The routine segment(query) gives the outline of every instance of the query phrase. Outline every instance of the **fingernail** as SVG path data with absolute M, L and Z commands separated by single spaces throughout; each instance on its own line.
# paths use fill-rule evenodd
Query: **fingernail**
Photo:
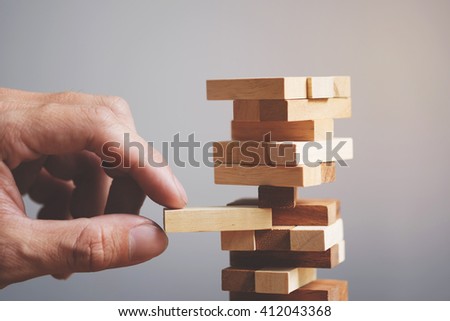
M 176 186 L 180 195 L 180 196 L 183 200 L 185 204 L 184 204 L 185 206 L 188 202 L 188 200 L 186 192 L 184 188 L 178 179 L 173 175 L 173 178 Z
M 157 256 L 163 252 L 166 248 L 168 243 L 167 237 L 160 227 L 149 223 L 145 223 L 137 226 L 133 228 L 129 231 L 129 258 L 131 262 L 142 262 L 150 259 Z

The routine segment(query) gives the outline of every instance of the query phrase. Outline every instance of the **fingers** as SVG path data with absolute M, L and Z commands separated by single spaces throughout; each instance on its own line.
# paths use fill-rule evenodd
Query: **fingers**
M 91 217 L 104 213 L 105 206 L 111 181 L 100 166 L 101 161 L 99 157 L 90 152 L 85 151 L 83 152 L 54 156 L 49 157 L 44 167 L 54 176 L 65 180 L 72 180 L 75 186 L 71 199 L 70 211 L 73 218 L 84 217 Z
M 0 287 L 42 275 L 51 274 L 61 278 L 75 272 L 88 272 L 132 265 L 146 261 L 157 256 L 165 250 L 168 241 L 166 235 L 156 223 L 139 216 L 119 214 L 121 215 L 108 215 L 87 219 L 77 219 L 69 221 L 50 221 L 30 220 L 26 218 L 14 216 L 14 220 L 10 220 L 6 223 L 2 222 L 6 228 L 0 229 L 0 244 L 5 250 L 16 244 L 21 244 L 0 262 Z
M 117 213 L 118 212 L 134 214 L 139 214 L 140 209 L 143 204 L 145 199 L 145 195 L 141 188 L 134 180 L 129 177 L 125 176 L 126 177 L 116 177 L 112 182 L 105 211 L 105 214 Z
M 43 168 L 32 185 L 29 190 L 29 195 L 32 200 L 43 205 L 38 214 L 38 219 L 55 220 L 62 220 L 71 218 L 69 206 L 72 194 L 74 188 L 73 183 L 61 180 L 52 176 Z
M 23 163 L 12 171 L 15 181 L 19 191 L 22 195 L 27 193 L 30 187 L 36 178 L 40 171 L 42 166 L 46 159 L 45 155 L 35 160 Z
M 180 183 L 175 178 L 167 166 L 150 166 L 148 159 L 149 152 L 159 155 L 156 151 L 150 150 L 145 141 L 131 129 L 121 123 L 110 108 L 102 106 L 72 106 L 52 104 L 23 109 L 18 115 L 13 111 L 5 113 L 3 129 L 8 131 L 8 135 L 15 138 L 2 143 L 2 148 L 4 160 L 10 167 L 14 168 L 23 161 L 29 159 L 34 159 L 39 155 L 50 155 L 77 152 L 86 149 L 97 154 L 101 159 L 106 160 L 104 148 L 106 142 L 114 142 L 120 145 L 114 150 L 121 171 L 128 172 L 150 198 L 164 206 L 175 208 L 184 207 L 187 201 L 186 194 Z M 130 141 L 143 146 L 141 150 L 132 149 L 126 150 L 122 143 L 126 134 L 130 134 Z M 122 165 L 127 164 L 129 169 Z M 17 124 L 17 119 L 22 120 Z
M 0 161 L 0 215 L 15 214 L 20 214 L 24 216 L 25 207 L 20 193 L 17 187 L 13 176 L 10 170 L 4 163 Z

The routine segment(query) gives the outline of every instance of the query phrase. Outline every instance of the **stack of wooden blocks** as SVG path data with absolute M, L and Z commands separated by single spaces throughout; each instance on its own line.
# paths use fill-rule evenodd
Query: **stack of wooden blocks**
M 348 294 L 347 281 L 317 279 L 316 268 L 332 268 L 344 261 L 345 249 L 342 219 L 340 213 L 340 201 L 333 199 L 298 199 L 298 187 L 314 186 L 335 180 L 335 163 L 351 159 L 353 155 L 352 139 L 348 138 L 333 138 L 333 119 L 351 117 L 350 77 L 287 77 L 277 78 L 207 80 L 207 96 L 209 100 L 233 100 L 232 140 L 218 142 L 214 144 L 215 184 L 250 185 L 258 186 L 258 199 L 241 199 L 222 207 L 188 208 L 177 210 L 165 210 L 164 223 L 166 232 L 185 232 L 220 231 L 222 250 L 230 251 L 230 266 L 222 271 L 222 289 L 230 292 L 230 300 L 346 300 Z

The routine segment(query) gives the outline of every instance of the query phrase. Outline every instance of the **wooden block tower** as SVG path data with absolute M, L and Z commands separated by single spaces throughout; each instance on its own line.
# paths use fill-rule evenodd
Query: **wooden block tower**
M 215 184 L 250 185 L 258 186 L 258 199 L 240 199 L 222 207 L 188 208 L 177 210 L 164 210 L 164 227 L 167 232 L 221 231 L 221 250 L 230 251 L 230 266 L 222 270 L 222 290 L 230 292 L 230 300 L 347 300 L 348 292 L 346 280 L 317 280 L 316 268 L 332 268 L 345 260 L 345 243 L 339 201 L 334 199 L 303 199 L 298 197 L 298 187 L 312 186 L 335 181 L 336 163 L 343 163 L 354 156 L 351 138 L 335 138 L 333 132 L 334 118 L 346 118 L 351 116 L 350 77 L 299 77 L 211 80 L 207 81 L 207 99 L 212 100 L 233 100 L 233 120 L 231 124 L 231 140 L 216 142 L 214 146 Z

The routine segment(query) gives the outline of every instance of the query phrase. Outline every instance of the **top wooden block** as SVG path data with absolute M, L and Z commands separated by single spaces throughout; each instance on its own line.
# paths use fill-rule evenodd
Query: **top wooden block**
M 291 77 L 269 78 L 237 79 L 213 80 L 207 80 L 207 100 L 235 100 L 240 99 L 244 100 L 251 99 L 301 99 L 340 98 L 347 98 L 351 96 L 350 85 L 350 77 L 346 76 L 335 76 L 331 77 Z

